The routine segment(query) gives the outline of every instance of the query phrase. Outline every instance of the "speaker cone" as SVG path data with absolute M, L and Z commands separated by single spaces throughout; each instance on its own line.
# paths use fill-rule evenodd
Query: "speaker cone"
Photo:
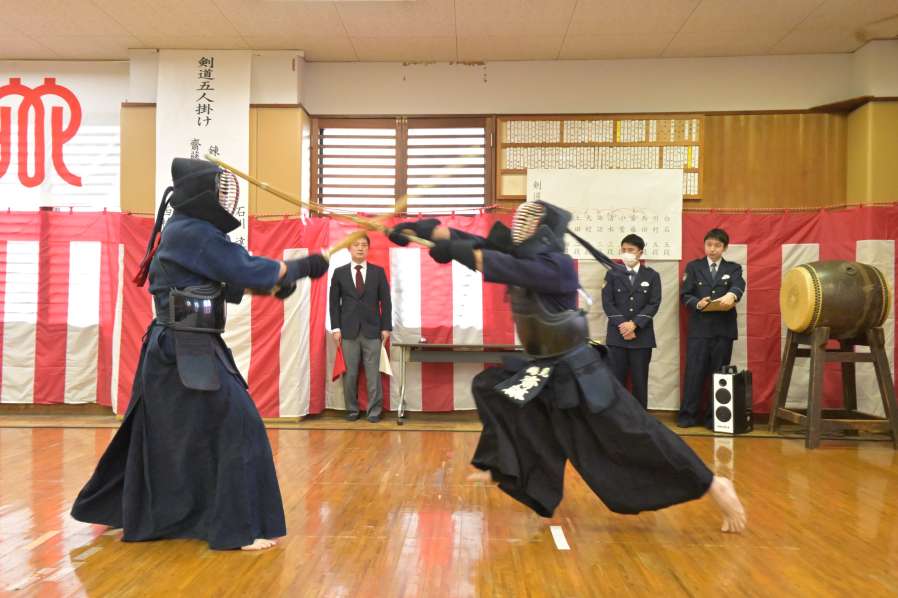
M 731 393 L 729 390 L 721 388 L 717 390 L 715 394 L 715 398 L 717 402 L 725 405 L 729 403 L 732 397 Z

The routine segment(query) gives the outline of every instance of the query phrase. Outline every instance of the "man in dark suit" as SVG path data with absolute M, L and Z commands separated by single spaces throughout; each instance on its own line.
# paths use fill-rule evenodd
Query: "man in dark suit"
M 710 230 L 704 237 L 705 257 L 694 260 L 687 264 L 681 290 L 681 301 L 689 313 L 687 352 L 684 389 L 677 423 L 679 427 L 689 427 L 703 424 L 707 427 L 714 427 L 711 409 L 702 409 L 702 400 L 705 396 L 705 388 L 713 372 L 730 363 L 733 344 L 738 335 L 735 305 L 742 297 L 746 288 L 741 265 L 723 259 L 723 254 L 729 243 L 729 236 L 724 230 L 716 228 Z M 716 300 L 729 311 L 703 311 L 711 301 Z
M 360 417 L 357 396 L 358 375 L 360 360 L 364 367 L 367 382 L 368 402 L 367 418 L 374 423 L 380 421 L 383 399 L 379 370 L 382 343 L 386 341 L 392 328 L 390 291 L 384 268 L 366 262 L 370 241 L 365 235 L 350 246 L 351 262 L 334 270 L 330 288 L 330 313 L 332 332 L 336 341 L 341 344 L 346 368 L 343 380 L 343 386 L 347 412 L 346 420 L 355 421 Z
M 602 304 L 608 319 L 606 342 L 614 375 L 624 386 L 629 373 L 632 383 L 633 396 L 647 409 L 647 394 L 649 365 L 653 349 L 656 345 L 653 327 L 653 317 L 657 313 L 661 300 L 661 283 L 659 274 L 651 268 L 639 263 L 646 242 L 636 234 L 628 234 L 621 242 L 621 258 L 627 270 L 608 270 L 602 292 Z

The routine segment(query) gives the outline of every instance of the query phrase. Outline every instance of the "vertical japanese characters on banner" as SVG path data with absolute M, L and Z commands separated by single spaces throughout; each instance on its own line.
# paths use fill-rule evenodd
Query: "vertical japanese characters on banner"
M 165 51 L 160 51 L 157 108 L 157 152 L 156 161 L 157 201 L 160 201 L 165 188 L 171 184 L 170 164 L 173 158 L 184 157 L 203 159 L 206 154 L 219 156 L 225 161 L 243 170 L 248 170 L 249 140 L 250 53 L 241 51 Z M 248 245 L 248 189 L 245 181 L 240 180 L 238 204 L 235 215 L 241 223 L 240 227 L 230 233 L 230 238 L 244 246 Z
M 207 94 L 216 92 L 213 86 L 215 77 L 214 74 L 214 66 L 215 60 L 214 56 L 209 57 L 203 56 L 198 60 L 198 87 L 195 89 L 202 94 L 196 99 L 196 105 L 195 112 L 197 116 L 197 127 L 207 127 L 211 124 L 212 118 L 214 100 Z M 190 157 L 199 158 L 198 152 L 200 144 L 198 139 L 193 139 L 191 143 L 197 154 Z
M 615 170 L 585 170 L 529 169 L 526 199 L 547 201 L 572 212 L 573 218 L 568 228 L 610 256 L 619 253 L 621 239 L 630 232 L 640 235 L 646 242 L 644 254 L 646 259 L 659 260 L 680 260 L 682 247 L 682 172 L 674 169 Z M 580 244 L 568 238 L 566 251 L 575 259 L 587 259 L 591 257 Z

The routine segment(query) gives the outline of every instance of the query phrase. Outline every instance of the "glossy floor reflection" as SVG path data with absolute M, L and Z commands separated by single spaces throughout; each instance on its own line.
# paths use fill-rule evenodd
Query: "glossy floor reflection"
M 828 443 L 811 452 L 798 440 L 688 438 L 688 442 L 717 470 L 733 477 L 749 512 L 749 531 L 740 537 L 721 534 L 714 506 L 705 500 L 634 518 L 610 514 L 570 469 L 566 482 L 566 498 L 553 520 L 540 519 L 490 486 L 465 481 L 477 433 L 398 431 L 381 432 L 270 430 L 290 531 L 276 549 L 261 553 L 213 552 L 197 541 L 120 542 L 120 532 L 74 522 L 67 514 L 72 501 L 114 432 L 109 429 L 0 429 L 0 596 L 320 596 L 325 597 L 560 596 L 807 596 L 894 595 L 898 568 L 898 457 L 886 442 Z M 548 525 L 560 525 L 572 550 L 559 551 Z

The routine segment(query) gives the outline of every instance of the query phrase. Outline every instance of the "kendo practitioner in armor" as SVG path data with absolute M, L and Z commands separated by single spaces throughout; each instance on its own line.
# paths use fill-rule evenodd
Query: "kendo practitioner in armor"
M 239 303 L 245 291 L 272 292 L 282 300 L 291 294 L 300 278 L 326 275 L 328 262 L 319 254 L 287 262 L 252 256 L 239 244 L 231 242 L 226 234 L 240 226 L 233 214 L 237 205 L 237 182 L 233 175 L 208 162 L 178 158 L 172 162 L 173 186 L 166 190 L 136 283 L 142 286 L 148 274 L 156 315 L 144 337 L 129 406 L 122 424 L 72 507 L 72 516 L 79 521 L 123 528 L 123 541 L 187 538 L 205 540 L 210 548 L 257 550 L 272 547 L 274 538 L 286 535 L 285 517 L 270 444 L 261 418 L 247 391 L 247 386 L 221 336 L 225 326 L 225 303 Z M 162 229 L 163 216 L 169 201 L 174 213 Z
M 563 239 L 571 214 L 543 201 L 529 201 L 516 209 L 511 230 L 498 222 L 486 239 L 441 226 L 433 219 L 398 224 L 389 238 L 404 246 L 403 230 L 435 242 L 430 254 L 440 264 L 454 260 L 483 273 L 484 281 L 507 284 L 516 328 L 529 359 L 506 360 L 502 367 L 485 369 L 473 379 L 472 390 L 483 428 L 472 462 L 482 472 L 471 479 L 493 479 L 501 490 L 544 517 L 551 517 L 562 498 L 565 464 L 568 459 L 599 498 L 615 513 L 631 514 L 660 509 L 710 494 L 723 513 L 723 532 L 742 532 L 747 517 L 730 480 L 714 475 L 682 440 L 647 412 L 612 375 L 604 347 L 589 342 L 585 313 L 577 308 L 579 284 L 573 259 L 564 252 Z M 607 267 L 621 267 L 590 246 L 586 247 Z

